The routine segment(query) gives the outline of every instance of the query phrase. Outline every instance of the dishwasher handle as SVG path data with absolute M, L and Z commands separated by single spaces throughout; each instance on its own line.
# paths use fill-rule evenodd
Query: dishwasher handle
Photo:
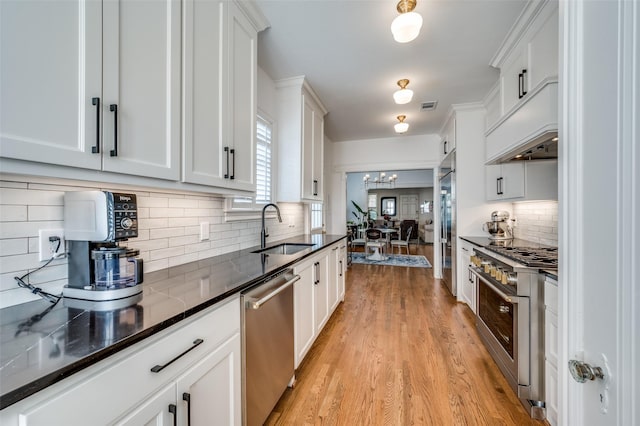
M 289 287 L 301 278 L 300 275 L 294 275 L 291 279 L 287 281 L 283 284 L 275 289 L 264 296 L 260 298 L 256 298 L 246 297 L 245 302 L 245 308 L 250 309 L 256 310 L 260 308 L 264 304 L 271 299 Z

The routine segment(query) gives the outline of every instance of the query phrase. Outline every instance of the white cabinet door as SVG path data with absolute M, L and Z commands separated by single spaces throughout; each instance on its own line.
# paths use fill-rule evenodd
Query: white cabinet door
M 463 240 L 459 240 L 461 267 L 459 273 L 457 274 L 458 286 L 461 290 L 460 295 L 462 299 L 470 308 L 475 313 L 476 311 L 476 276 L 469 269 L 471 262 L 470 258 L 473 254 L 473 245 Z
M 176 400 L 176 388 L 175 383 L 171 383 L 170 385 L 164 388 L 145 401 L 140 404 L 122 420 L 115 423 L 118 426 L 137 426 L 142 425 L 147 426 L 170 426 L 176 424 L 177 409 Z
M 339 302 L 339 267 L 340 255 L 339 244 L 336 244 L 331 250 L 328 260 L 328 307 L 329 313 L 333 313 Z
M 347 266 L 347 247 L 346 242 L 344 239 L 341 243 L 339 251 L 338 274 L 338 294 L 339 300 L 344 301 L 345 293 L 346 274 Z
M 178 420 L 181 425 L 205 426 L 211 425 L 214 418 L 216 425 L 241 425 L 241 419 L 241 345 L 240 334 L 236 333 L 230 338 L 206 356 L 177 380 Z
M 294 336 L 295 358 L 295 368 L 297 368 L 315 340 L 315 325 L 314 282 L 314 275 L 315 263 L 312 262 L 305 265 L 296 267 L 295 272 L 302 278 L 294 283 Z
M 103 6 L 103 56 L 104 60 L 103 91 L 103 169 L 107 171 L 174 180 L 179 180 L 180 121 L 181 12 L 179 0 L 129 0 L 125 1 L 104 1 Z
M 93 105 L 92 99 L 102 101 L 102 3 L 98 1 L 75 0 L 39 2 L 18 0 L 2 0 L 0 4 L 0 151 L 1 157 L 93 169 L 101 168 L 101 156 L 92 154 L 100 138 L 100 128 L 97 122 L 101 114 L 102 105 Z
M 303 100 L 302 113 L 302 180 L 301 184 L 302 188 L 302 198 L 307 199 L 314 199 L 314 167 L 313 163 L 314 159 L 313 129 L 314 119 L 314 107 L 309 97 L 303 93 L 302 100 Z
M 442 159 L 456 148 L 456 119 L 453 114 L 449 119 L 445 125 L 443 138 L 442 137 L 440 150 L 441 158 Z
M 315 281 L 314 292 L 315 314 L 315 329 L 316 335 L 319 334 L 329 318 L 329 287 L 331 279 L 328 272 L 329 254 L 327 253 L 318 258 L 315 264 Z
M 233 2 L 186 0 L 184 4 L 185 29 L 184 34 L 184 74 L 183 78 L 185 102 L 184 106 L 183 161 L 183 180 L 187 182 L 255 192 L 255 169 L 256 89 L 257 55 L 256 51 L 257 31 Z
M 221 66 L 223 59 L 224 6 L 222 2 L 213 1 L 183 0 L 183 10 L 185 26 L 183 30 L 184 62 L 183 85 L 184 95 L 183 116 L 183 181 L 192 183 L 215 186 L 226 186 L 224 174 L 228 172 L 221 132 L 225 108 L 222 108 L 222 100 Z
M 510 59 L 501 70 L 500 74 L 502 102 L 502 114 L 504 115 L 509 111 L 525 96 L 528 91 L 528 87 L 527 82 L 528 78 L 528 57 L 526 47 L 518 46 L 511 54 Z
M 487 200 L 498 200 L 524 197 L 525 193 L 524 172 L 524 162 L 516 162 L 487 166 L 485 168 L 485 180 L 486 196 Z
M 229 90 L 227 111 L 231 114 L 228 118 L 226 130 L 223 134 L 233 150 L 232 157 L 230 184 L 234 188 L 255 192 L 255 161 L 257 98 L 257 32 L 250 22 L 234 2 L 228 2 L 229 11 L 228 20 L 228 62 L 229 66 L 228 71 L 227 86 Z
M 324 161 L 324 119 L 321 113 L 316 109 L 313 114 L 313 162 L 312 185 L 312 191 L 311 195 L 312 199 L 321 201 L 323 198 L 323 183 Z

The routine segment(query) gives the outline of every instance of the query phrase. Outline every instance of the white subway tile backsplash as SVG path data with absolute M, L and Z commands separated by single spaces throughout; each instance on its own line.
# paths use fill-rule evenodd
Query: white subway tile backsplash
M 558 203 L 554 201 L 548 202 L 539 202 L 513 203 L 513 215 L 517 220 L 517 225 L 514 229 L 514 235 L 517 238 L 548 245 L 557 246 L 558 242 Z
M 5 222 L 28 221 L 28 210 L 27 206 L 21 205 L 0 205 L 0 222 Z
M 35 176 L 32 181 L 1 180 L 5 176 L 0 176 L 0 306 L 7 306 L 32 300 L 38 297 L 18 287 L 13 277 L 20 276 L 41 266 L 43 262 L 38 261 L 38 229 L 63 228 L 63 196 L 65 191 L 88 190 L 106 190 L 136 193 L 138 202 L 139 236 L 122 244 L 140 250 L 146 273 L 260 245 L 260 214 L 254 215 L 255 219 L 227 222 L 224 209 L 226 205 L 224 197 L 206 194 L 152 192 L 141 188 L 103 187 L 96 183 L 56 179 L 49 181 Z M 272 242 L 302 233 L 304 229 L 304 205 L 295 203 L 279 203 L 284 223 L 279 223 L 273 217 L 267 220 L 270 236 L 267 241 Z M 67 277 L 66 259 L 59 259 L 31 276 L 30 281 L 55 294 L 60 293 Z M 210 222 L 210 240 L 199 241 L 201 222 Z

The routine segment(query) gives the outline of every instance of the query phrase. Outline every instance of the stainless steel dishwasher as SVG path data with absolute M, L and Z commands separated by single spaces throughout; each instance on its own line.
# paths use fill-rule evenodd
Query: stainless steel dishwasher
M 244 370 L 243 383 L 244 421 L 247 426 L 262 425 L 265 421 L 288 385 L 294 377 L 294 322 L 293 299 L 293 283 L 301 278 L 294 274 L 291 268 L 268 278 L 263 282 L 242 293 L 241 300 L 244 307 L 242 311 L 243 343 L 242 347 Z

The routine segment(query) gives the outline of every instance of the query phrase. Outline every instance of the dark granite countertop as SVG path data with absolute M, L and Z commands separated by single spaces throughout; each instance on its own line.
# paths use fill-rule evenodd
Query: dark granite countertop
M 100 302 L 73 303 L 71 299 L 63 299 L 54 306 L 44 299 L 0 309 L 0 410 L 57 382 L 196 313 L 237 294 L 262 280 L 265 276 L 275 273 L 320 250 L 346 237 L 345 235 L 331 235 L 317 234 L 294 237 L 266 244 L 272 246 L 284 242 L 314 243 L 313 247 L 291 255 L 264 255 L 251 253 L 256 247 L 145 274 L 140 300 L 135 304 L 118 308 L 100 309 Z

